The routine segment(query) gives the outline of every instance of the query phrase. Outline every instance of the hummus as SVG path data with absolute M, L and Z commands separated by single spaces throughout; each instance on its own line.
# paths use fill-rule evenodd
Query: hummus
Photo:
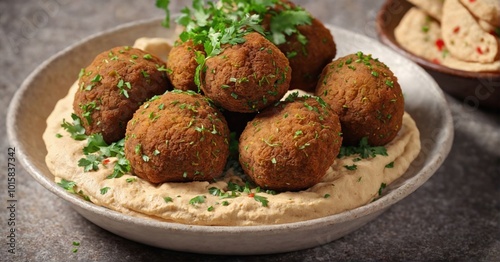
M 306 190 L 297 192 L 284 192 L 277 194 L 258 192 L 253 188 L 251 193 L 242 192 L 233 198 L 223 198 L 210 193 L 212 187 L 228 192 L 228 182 L 245 185 L 238 167 L 228 168 L 219 180 L 212 182 L 196 182 L 152 184 L 132 174 L 126 174 L 118 178 L 107 179 L 112 172 L 116 158 L 109 158 L 109 163 L 100 165 L 97 171 L 84 172 L 83 168 L 78 166 L 78 161 L 85 157 L 82 150 L 88 141 L 76 141 L 61 127 L 62 119 L 71 120 L 73 98 L 78 87 L 76 82 L 70 89 L 68 95 L 58 102 L 47 120 L 47 127 L 43 135 L 47 149 L 46 164 L 55 177 L 55 181 L 59 183 L 62 179 L 76 183 L 75 191 L 86 196 L 93 203 L 131 216 L 144 217 L 164 221 L 194 225 L 243 226 L 290 223 L 328 216 L 356 208 L 369 203 L 379 197 L 380 190 L 402 176 L 420 152 L 419 132 L 413 119 L 406 112 L 403 118 L 403 125 L 397 137 L 386 146 L 388 156 L 380 156 L 359 160 L 357 155 L 337 159 L 328 171 L 321 182 Z M 255 195 L 267 200 L 266 205 L 256 200 Z

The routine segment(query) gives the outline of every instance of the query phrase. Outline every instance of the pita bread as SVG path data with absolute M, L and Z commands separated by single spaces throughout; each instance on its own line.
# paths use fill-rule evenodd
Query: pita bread
M 498 53 L 499 43 L 496 37 L 483 30 L 474 17 L 458 0 L 445 0 L 443 8 L 442 25 L 442 37 L 451 54 L 461 60 L 470 62 L 489 63 L 495 61 Z

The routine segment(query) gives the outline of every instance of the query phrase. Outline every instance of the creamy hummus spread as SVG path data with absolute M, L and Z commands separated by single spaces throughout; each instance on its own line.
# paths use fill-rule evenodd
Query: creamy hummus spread
M 112 172 L 116 158 L 110 158 L 108 163 L 100 166 L 99 170 L 86 172 L 77 163 L 84 155 L 82 150 L 87 142 L 74 140 L 61 126 L 62 119 L 71 120 L 73 96 L 78 87 L 76 82 L 70 89 L 67 96 L 60 100 L 47 120 L 47 128 L 43 135 L 47 149 L 46 164 L 55 177 L 55 181 L 59 183 L 62 179 L 76 183 L 75 191 L 87 197 L 93 203 L 129 215 L 185 224 L 198 225 L 243 226 L 290 223 L 323 217 L 356 208 L 371 202 L 379 197 L 380 190 L 402 176 L 420 151 L 419 132 L 413 119 L 406 112 L 403 118 L 403 125 L 397 137 L 386 146 L 388 156 L 377 155 L 376 157 L 358 160 L 359 156 L 355 155 L 336 160 L 321 182 L 306 190 L 298 192 L 284 192 L 277 194 L 263 192 L 242 192 L 233 198 L 225 198 L 211 194 L 210 189 L 216 188 L 228 192 L 228 182 L 244 184 L 237 168 L 229 168 L 219 181 L 212 182 L 196 182 L 152 184 L 132 174 L 126 174 L 119 178 L 107 179 Z M 255 200 L 255 195 L 267 199 L 266 205 Z M 349 168 L 355 164 L 356 169 Z

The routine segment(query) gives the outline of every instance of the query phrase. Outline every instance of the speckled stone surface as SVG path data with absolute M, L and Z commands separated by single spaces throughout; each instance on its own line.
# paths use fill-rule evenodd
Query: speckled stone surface
M 0 116 L 0 153 L 0 255 L 0 261 L 246 261 L 398 261 L 402 260 L 419 261 L 451 260 L 460 261 L 500 261 L 500 112 L 493 110 L 488 111 L 472 107 L 459 99 L 447 97 L 453 113 L 455 129 L 455 141 L 449 156 L 443 165 L 431 179 L 414 193 L 391 208 L 377 219 L 357 231 L 329 244 L 298 252 L 261 256 L 230 257 L 189 254 L 154 248 L 118 237 L 90 223 L 73 210 L 63 201 L 42 187 L 17 163 L 16 170 L 15 254 L 8 253 L 9 225 L 7 166 L 9 141 L 6 137 L 5 119 L 8 105 L 13 95 L 22 82 L 39 64 L 63 48 L 90 35 L 130 21 L 161 16 L 163 11 L 154 8 L 154 1 L 113 0 L 109 1 L 87 0 L 1 0 L 0 5 Z M 322 21 L 375 38 L 375 15 L 383 0 L 336 0 L 298 1 Z M 173 1 L 173 9 L 180 10 L 182 1 Z M 81 243 L 76 253 L 72 253 L 74 241 Z

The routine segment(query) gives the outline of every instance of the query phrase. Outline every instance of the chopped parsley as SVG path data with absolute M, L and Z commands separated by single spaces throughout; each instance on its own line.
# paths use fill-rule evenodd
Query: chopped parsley
M 72 181 L 68 181 L 68 180 L 63 179 L 58 183 L 56 183 L 68 192 L 74 194 L 76 194 L 74 187 L 76 186 L 76 183 Z
M 214 187 L 209 188 L 209 192 L 211 195 L 218 196 L 222 199 L 233 198 L 240 197 L 244 193 L 251 197 L 256 201 L 262 204 L 263 207 L 267 207 L 269 202 L 266 197 L 256 194 L 261 192 L 260 187 L 257 187 L 252 190 L 250 183 L 248 182 L 245 183 L 245 187 L 232 182 L 228 182 L 228 186 L 227 191 Z M 277 193 L 271 190 L 267 190 L 266 193 L 275 195 Z
M 84 200 L 89 201 L 90 201 L 90 198 L 86 195 L 84 194 L 82 190 L 80 190 L 77 192 L 75 191 L 76 183 L 72 181 L 68 181 L 68 180 L 63 179 L 58 183 L 56 183 L 67 191 L 67 192 L 81 196 Z
M 367 137 L 363 137 L 360 141 L 358 146 L 357 147 L 353 146 L 346 146 L 341 147 L 338 157 L 339 158 L 345 157 L 353 155 L 359 154 L 360 157 L 364 159 L 372 157 L 376 157 L 376 155 L 388 156 L 387 151 L 385 147 L 381 146 L 377 146 L 373 147 L 368 144 L 368 139 Z
M 187 7 L 182 10 L 180 15 L 175 21 L 186 29 L 180 35 L 181 42 L 193 41 L 194 44 L 203 46 L 203 50 L 199 50 L 195 51 L 195 59 L 198 65 L 195 71 L 195 77 L 194 82 L 199 87 L 201 83 L 201 74 L 206 70 L 205 63 L 207 59 L 218 55 L 224 51 L 223 46 L 227 44 L 233 45 L 240 44 L 245 42 L 244 36 L 251 32 L 256 32 L 264 36 L 277 45 L 282 44 L 286 42 L 286 36 L 297 34 L 297 40 L 304 45 L 307 43 L 306 37 L 299 32 L 297 27 L 301 25 L 310 25 L 312 21 L 311 15 L 302 8 L 289 5 L 278 0 L 253 1 L 241 0 L 226 0 L 216 4 L 212 1 L 193 0 L 192 7 Z M 170 26 L 169 22 L 170 20 L 169 0 L 156 0 L 156 6 L 166 11 L 166 17 L 162 24 L 166 27 Z M 261 25 L 264 16 L 271 13 L 270 28 L 266 33 Z M 268 12 L 277 5 L 281 5 L 284 9 L 279 12 Z
M 268 207 L 268 202 L 269 202 L 266 197 L 261 196 L 254 194 L 253 199 L 254 197 L 254 200 L 261 203 L 263 207 Z
M 169 8 L 170 0 L 156 0 L 156 7 L 157 7 L 165 11 L 166 15 L 165 19 L 162 22 L 162 26 L 169 28 L 170 26 L 170 10 Z
M 73 122 L 72 124 L 65 121 L 67 120 L 63 119 L 63 124 L 62 122 L 61 127 L 67 131 L 73 139 L 81 141 L 81 140 L 85 140 L 87 137 L 85 134 L 85 130 L 83 126 L 81 125 L 81 121 L 79 117 L 75 114 L 73 113 L 71 116 L 72 120 L 73 118 Z
M 84 128 L 80 124 L 80 120 L 77 115 L 71 114 L 74 121 L 72 125 L 63 120 L 62 127 L 66 129 L 75 140 L 83 140 L 87 139 L 87 145 L 82 149 L 85 156 L 78 161 L 78 166 L 83 167 L 85 172 L 94 171 L 98 170 L 101 163 L 110 157 L 116 157 L 117 159 L 113 168 L 113 173 L 107 177 L 108 179 L 113 178 L 119 178 L 124 174 L 129 172 L 131 168 L 129 161 L 125 158 L 124 147 L 125 139 L 122 139 L 109 145 L 105 142 L 101 134 L 97 133 L 86 137 Z
M 131 183 L 136 181 L 138 180 L 134 177 L 130 178 L 126 178 L 126 182 L 129 183 Z
M 352 170 L 357 170 L 357 165 L 355 164 L 351 165 L 344 165 L 344 167 L 348 170 L 354 171 Z
M 100 194 L 103 195 L 107 193 L 109 191 L 110 187 L 105 187 L 100 189 Z
M 390 164 L 385 165 L 385 168 L 393 168 L 394 166 L 394 161 L 392 162 L 388 163 Z
M 381 196 L 383 191 L 386 187 L 387 185 L 385 183 L 381 183 L 381 185 L 378 191 L 378 195 Z
M 127 89 L 131 90 L 131 84 L 130 82 L 126 82 L 122 79 L 120 79 L 117 85 L 118 89 L 119 89 L 119 93 L 127 98 L 129 98 L 129 95 Z
M 205 201 L 206 196 L 205 196 L 199 195 L 201 196 L 197 196 L 191 199 L 190 198 L 189 204 L 194 205 L 204 203 Z
M 166 203 L 173 202 L 173 199 L 170 197 L 165 197 L 163 198 Z

